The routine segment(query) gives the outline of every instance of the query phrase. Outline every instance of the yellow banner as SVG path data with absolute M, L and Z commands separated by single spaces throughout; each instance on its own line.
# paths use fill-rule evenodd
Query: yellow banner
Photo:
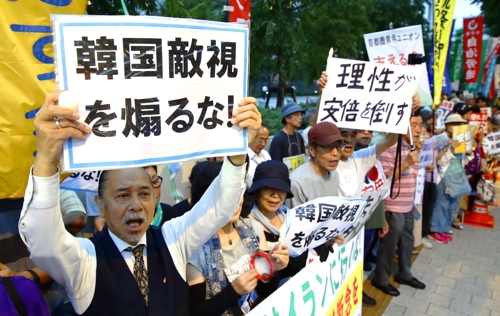
M 363 272 L 363 262 L 361 262 L 351 274 L 348 279 L 344 283 L 342 288 L 338 294 L 333 305 L 331 306 L 329 311 L 324 316 L 337 315 L 361 315 L 362 294 Z
M 0 92 L 0 158 L 0 199 L 23 197 L 27 182 L 30 167 L 33 163 L 36 149 L 33 121 L 36 111 L 42 104 L 47 93 L 55 90 L 52 40 L 50 22 L 50 14 L 85 14 L 87 0 L 45 0 L 33 1 L 0 1 Z
M 460 126 L 455 126 L 453 127 L 452 138 L 460 143 L 460 145 L 456 147 L 455 146 L 454 152 L 457 153 L 465 153 L 467 150 L 466 142 L 470 140 L 471 140 L 470 131 L 470 125 L 462 125 Z
M 433 66 L 434 72 L 434 107 L 438 106 L 441 101 L 442 86 L 450 36 L 452 26 L 454 9 L 456 0 L 435 0 L 434 9 L 434 62 Z

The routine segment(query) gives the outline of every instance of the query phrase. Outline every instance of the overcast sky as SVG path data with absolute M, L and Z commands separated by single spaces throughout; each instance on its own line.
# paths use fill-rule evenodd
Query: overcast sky
M 480 6 L 478 5 L 473 5 L 470 0 L 456 0 L 455 8 L 453 17 L 455 20 L 455 30 L 459 29 L 463 27 L 463 18 L 472 17 L 477 16 L 481 14 Z

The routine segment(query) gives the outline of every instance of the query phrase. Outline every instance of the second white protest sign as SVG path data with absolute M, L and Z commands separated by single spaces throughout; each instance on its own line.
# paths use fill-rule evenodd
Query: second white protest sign
M 361 61 L 335 58 L 328 58 L 327 70 L 328 76 L 328 82 L 322 93 L 318 118 L 318 122 L 327 121 L 334 123 L 340 128 L 362 129 L 402 134 L 407 134 L 411 114 L 412 98 L 417 89 L 421 73 L 419 68 L 379 64 Z

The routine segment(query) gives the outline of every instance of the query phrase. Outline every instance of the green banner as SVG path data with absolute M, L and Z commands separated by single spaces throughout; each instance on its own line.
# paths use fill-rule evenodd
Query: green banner
M 466 90 L 472 93 L 478 93 L 481 87 L 481 83 L 483 76 L 484 64 L 487 57 L 486 55 L 487 55 L 488 42 L 487 40 L 483 40 L 482 51 L 481 61 L 480 70 L 477 82 L 465 85 L 465 90 Z
M 451 72 L 450 76 L 451 82 L 460 81 L 462 73 L 463 67 L 463 29 L 461 29 L 456 31 L 456 39 L 454 42 L 453 56 L 451 62 Z

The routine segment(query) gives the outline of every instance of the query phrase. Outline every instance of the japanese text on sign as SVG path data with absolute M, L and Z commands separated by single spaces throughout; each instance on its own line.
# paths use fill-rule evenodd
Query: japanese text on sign
M 473 83 L 477 81 L 481 64 L 482 40 L 483 34 L 483 30 L 484 18 L 482 15 L 477 17 L 464 19 L 464 57 L 465 79 L 465 83 Z
M 476 126 L 477 128 L 477 133 L 481 132 L 485 135 L 489 134 L 488 133 L 488 119 L 491 115 L 491 108 L 481 108 L 479 113 L 471 113 L 470 117 L 469 118 L 469 124 L 472 126 Z
M 78 96 L 79 105 L 78 110 L 83 121 L 93 129 L 87 141 L 70 139 L 64 146 L 63 165 L 65 171 L 110 169 L 164 163 L 204 157 L 244 153 L 246 146 L 246 131 L 238 131 L 231 123 L 232 112 L 240 99 L 246 95 L 247 86 L 248 26 L 200 21 L 144 17 L 134 17 L 58 16 L 53 17 L 56 48 L 57 83 L 61 90 L 74 90 Z
M 325 262 L 316 261 L 307 266 L 251 311 L 248 315 L 332 315 L 361 316 L 361 307 L 363 280 L 362 262 L 363 256 L 363 243 L 364 235 L 362 229 L 354 238 L 337 249 L 334 254 L 330 254 Z
M 407 132 L 411 112 L 412 96 L 416 91 L 420 74 L 419 69 L 388 65 L 382 65 L 366 62 L 333 58 L 329 58 L 327 69 L 330 78 L 322 95 L 318 121 L 330 121 L 340 127 L 357 129 L 361 125 L 370 130 L 399 133 L 403 134 Z
M 490 155 L 492 155 L 500 153 L 500 132 L 495 132 L 497 133 L 492 133 L 483 139 L 483 145 L 486 152 Z
M 432 137 L 424 140 L 424 144 L 419 153 L 419 158 L 420 168 L 426 168 L 433 164 L 434 160 L 434 151 L 436 144 L 436 136 Z
M 354 225 L 358 218 L 365 208 L 366 202 L 361 199 L 350 199 L 335 197 L 325 197 L 313 200 L 289 210 L 287 214 L 289 224 L 285 240 L 288 246 L 290 255 L 294 257 L 299 255 L 308 250 L 316 247 L 340 235 L 344 236 L 350 227 Z

